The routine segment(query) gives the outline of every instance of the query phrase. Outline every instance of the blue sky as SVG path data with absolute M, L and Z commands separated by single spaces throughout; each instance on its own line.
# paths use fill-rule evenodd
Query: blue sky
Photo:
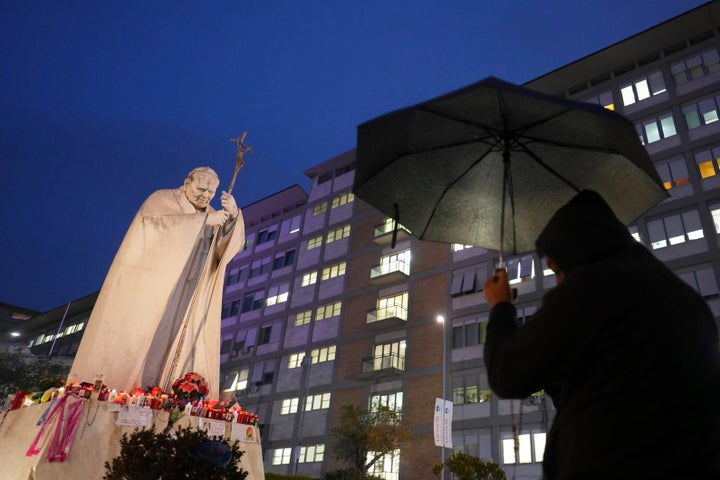
M 559 0 L 548 2 L 521 0 L 272 1 L 58 1 L 9 0 L 0 3 L 0 189 L 7 204 L 0 218 L 0 301 L 45 312 L 98 290 L 135 211 L 154 189 L 178 187 L 192 167 L 208 164 L 217 170 L 225 188 L 234 168 L 235 146 L 229 140 L 244 131 L 252 148 L 233 192 L 241 207 L 294 184 L 310 189 L 304 170 L 354 147 L 357 125 L 383 113 L 426 100 L 490 76 L 521 84 L 707 2 L 696 0 Z

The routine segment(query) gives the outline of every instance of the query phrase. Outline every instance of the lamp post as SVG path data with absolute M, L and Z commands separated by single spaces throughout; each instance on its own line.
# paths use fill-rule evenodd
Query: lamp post
M 312 358 L 310 354 L 306 353 L 301 362 L 301 366 L 303 370 L 305 393 L 301 403 L 298 407 L 299 411 L 299 419 L 298 438 L 294 453 L 294 459 L 293 476 L 297 476 L 300 456 L 300 451 L 302 447 L 303 439 L 303 432 L 305 417 L 305 413 L 309 392 L 309 373 Z
M 444 316 L 438 315 L 436 318 L 437 322 L 442 324 L 442 330 L 443 328 L 442 337 L 442 397 L 443 401 L 446 400 L 446 345 L 447 341 L 446 330 L 446 322 Z M 444 464 L 445 460 L 445 447 L 444 444 L 441 448 L 441 462 L 442 466 L 441 475 L 441 480 L 445 480 L 445 468 Z

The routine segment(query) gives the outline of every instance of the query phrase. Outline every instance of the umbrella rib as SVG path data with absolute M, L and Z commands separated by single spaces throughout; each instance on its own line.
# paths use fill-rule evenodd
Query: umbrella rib
M 522 143 L 518 143 L 518 144 L 526 154 L 533 158 L 538 164 L 571 188 L 577 192 L 579 192 L 579 188 L 575 185 L 572 182 L 557 171 L 545 163 L 539 156 L 529 149 L 526 145 Z
M 478 159 L 473 162 L 459 175 L 451 182 L 449 182 L 438 197 L 437 201 L 434 202 L 433 208 L 431 214 L 427 217 L 428 219 L 425 226 L 422 231 L 422 233 L 419 238 L 423 238 L 425 235 L 430 225 L 431 219 L 434 217 L 438 207 L 442 200 L 450 189 L 473 168 L 483 160 L 492 149 L 489 149 L 481 155 Z

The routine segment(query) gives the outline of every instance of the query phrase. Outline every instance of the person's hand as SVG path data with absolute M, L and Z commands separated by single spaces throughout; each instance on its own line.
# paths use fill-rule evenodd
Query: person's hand
M 221 197 L 221 204 L 224 210 L 229 213 L 229 218 L 232 219 L 236 218 L 239 212 L 239 210 L 236 204 L 234 197 L 230 194 L 222 190 Z
M 512 293 L 509 284 L 506 269 L 498 269 L 493 277 L 487 280 L 484 286 L 483 294 L 488 303 L 491 307 L 500 302 L 512 302 Z
M 224 225 L 228 220 L 230 216 L 229 212 L 225 210 L 218 210 L 212 212 L 208 214 L 206 222 L 207 226 L 213 226 L 211 227 Z

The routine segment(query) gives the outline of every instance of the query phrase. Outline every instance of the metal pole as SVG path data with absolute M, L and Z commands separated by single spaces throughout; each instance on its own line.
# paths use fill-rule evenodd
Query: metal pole
M 437 321 L 442 323 L 443 332 L 442 335 L 442 343 L 443 347 L 442 352 L 442 397 L 443 401 L 446 400 L 446 352 L 447 346 L 446 323 L 446 319 L 440 315 L 437 317 Z M 445 448 L 444 444 L 441 448 L 441 464 L 443 465 L 440 476 L 441 480 L 445 479 Z M 443 433 L 443 439 L 444 437 L 444 431 Z
M 306 353 L 301 361 L 301 365 L 303 368 L 303 372 L 305 376 L 305 391 L 304 398 L 299 406 L 300 413 L 299 422 L 298 439 L 297 444 L 293 453 L 294 455 L 294 469 L 293 476 L 297 476 L 300 455 L 300 451 L 303 441 L 303 432 L 305 412 L 309 393 L 309 377 L 311 361 L 311 357 L 309 353 Z

